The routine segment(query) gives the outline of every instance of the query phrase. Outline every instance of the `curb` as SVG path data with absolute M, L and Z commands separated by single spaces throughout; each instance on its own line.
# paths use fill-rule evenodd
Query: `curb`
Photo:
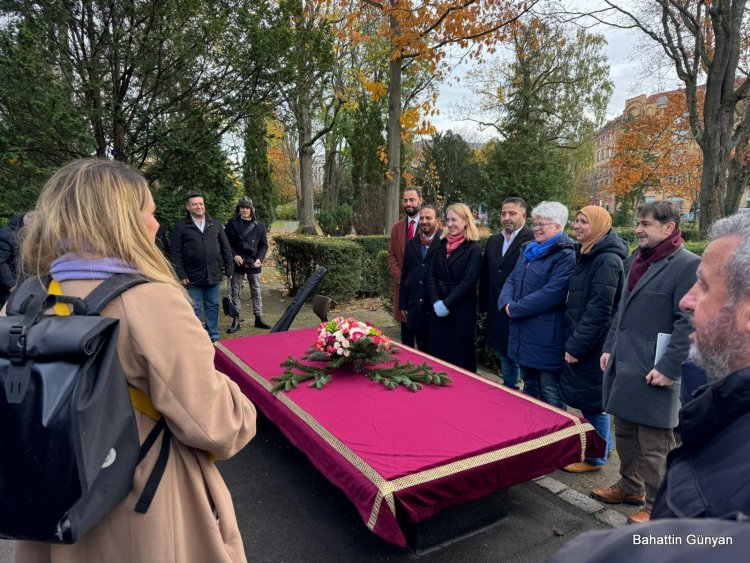
M 533 479 L 536 484 L 549 491 L 571 505 L 590 514 L 594 514 L 598 520 L 614 528 L 627 525 L 627 517 L 618 512 L 608 508 L 603 504 L 594 499 L 583 494 L 569 487 L 563 483 L 553 478 L 546 476 Z

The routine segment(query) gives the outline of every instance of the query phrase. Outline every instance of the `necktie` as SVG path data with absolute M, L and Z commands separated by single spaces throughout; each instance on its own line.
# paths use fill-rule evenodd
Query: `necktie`
M 409 240 L 413 239 L 415 232 L 416 221 L 411 221 L 409 222 L 408 231 L 408 240 Z

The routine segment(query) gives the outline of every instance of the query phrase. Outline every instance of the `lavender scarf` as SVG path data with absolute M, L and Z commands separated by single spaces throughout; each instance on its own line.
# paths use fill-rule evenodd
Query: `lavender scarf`
M 104 279 L 110 278 L 112 275 L 120 273 L 133 274 L 138 273 L 138 270 L 131 264 L 117 258 L 108 257 L 93 259 L 85 259 L 74 253 L 68 253 L 54 260 L 51 265 L 50 270 L 50 275 L 58 281 L 79 280 Z

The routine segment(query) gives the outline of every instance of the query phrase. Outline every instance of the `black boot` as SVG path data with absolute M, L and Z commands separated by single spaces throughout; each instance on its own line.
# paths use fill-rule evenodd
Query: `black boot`
M 258 328 L 264 329 L 268 329 L 272 328 L 271 326 L 264 322 L 264 321 L 260 315 L 256 315 L 255 318 L 255 327 Z
M 240 318 L 238 317 L 234 317 L 232 323 L 232 325 L 227 329 L 227 333 L 231 334 L 239 330 L 240 326 Z

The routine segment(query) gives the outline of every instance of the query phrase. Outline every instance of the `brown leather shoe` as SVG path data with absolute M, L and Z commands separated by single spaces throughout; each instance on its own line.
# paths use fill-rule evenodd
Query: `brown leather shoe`
M 579 473 L 597 471 L 602 469 L 603 465 L 596 465 L 585 461 L 577 463 L 571 464 L 562 468 L 562 470 L 567 472 L 574 473 Z
M 640 523 L 644 523 L 650 521 L 651 517 L 651 507 L 645 507 L 628 518 L 628 522 L 637 524 Z
M 606 488 L 592 490 L 590 495 L 594 498 L 610 504 L 625 504 L 639 506 L 645 504 L 645 495 L 630 495 L 614 484 L 613 486 Z

